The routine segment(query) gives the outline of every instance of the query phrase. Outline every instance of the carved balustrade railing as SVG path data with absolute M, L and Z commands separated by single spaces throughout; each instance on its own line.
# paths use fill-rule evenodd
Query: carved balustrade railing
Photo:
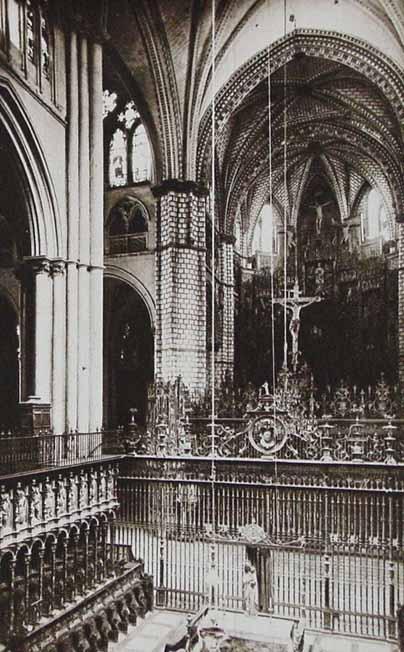
M 105 243 L 105 251 L 106 255 L 137 253 L 148 249 L 148 234 L 146 231 L 145 233 L 116 235 L 107 237 Z
M 132 548 L 114 540 L 114 523 L 117 500 L 118 457 L 102 460 L 17 475 L 2 476 L 0 488 L 0 642 L 7 642 L 12 650 L 36 650 L 31 634 L 44 626 L 45 621 L 55 625 L 64 618 L 66 609 L 86 599 L 103 585 L 122 575 L 134 562 Z M 29 642 L 25 648 L 22 643 L 28 636 Z
M 68 465 L 82 461 L 100 459 L 112 449 L 116 436 L 116 432 L 102 431 L 98 431 L 90 433 L 71 432 L 62 434 L 44 433 L 32 436 L 4 433 L 0 434 L 0 475 L 10 473 L 33 470 L 47 467 Z
M 116 478 L 118 470 L 115 458 L 107 458 L 104 462 L 98 461 L 43 471 L 6 476 L 0 479 L 0 550 L 4 548 L 22 541 L 70 524 L 79 519 L 89 517 L 100 512 L 110 513 L 117 507 L 116 492 Z

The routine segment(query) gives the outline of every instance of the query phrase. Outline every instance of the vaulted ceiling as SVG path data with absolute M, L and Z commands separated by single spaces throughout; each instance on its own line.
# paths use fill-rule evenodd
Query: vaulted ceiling
M 106 62 L 107 79 L 119 78 L 130 96 L 134 98 L 149 130 L 156 157 L 156 179 L 175 177 L 209 183 L 212 149 L 212 99 L 215 95 L 215 140 L 217 184 L 222 228 L 231 231 L 236 215 L 242 211 L 246 229 L 251 228 L 270 190 L 269 159 L 269 126 L 271 122 L 272 178 L 273 201 L 295 222 L 301 196 L 312 175 L 321 170 L 334 190 L 342 218 L 347 217 L 363 184 L 376 185 L 384 195 L 392 219 L 403 219 L 404 39 L 404 6 L 401 0 L 316 0 L 315 4 L 302 0 L 288 0 L 285 15 L 283 0 L 216 0 L 214 39 L 212 43 L 212 3 L 203 0 L 127 0 L 110 4 L 108 27 L 110 38 Z M 271 72 L 271 112 L 268 111 L 268 68 Z M 284 158 L 286 124 L 286 185 Z

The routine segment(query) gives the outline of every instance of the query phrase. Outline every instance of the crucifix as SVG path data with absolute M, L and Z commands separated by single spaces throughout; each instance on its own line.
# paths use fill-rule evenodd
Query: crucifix
M 299 346 L 300 314 L 301 310 L 316 302 L 322 301 L 322 297 L 318 295 L 313 297 L 307 297 L 301 296 L 297 279 L 296 279 L 292 290 L 288 291 L 288 296 L 286 297 L 273 299 L 273 302 L 286 306 L 287 310 L 291 311 L 291 318 L 289 324 L 289 329 L 292 339 L 292 364 L 294 372 L 296 372 L 299 355 Z M 285 365 L 287 361 L 287 340 L 284 343 L 284 349 Z
M 322 204 L 321 205 L 317 199 L 316 199 L 314 204 L 310 206 L 315 209 L 316 213 L 316 232 L 318 236 L 321 232 L 322 223 L 323 219 L 323 208 L 328 205 L 332 203 L 332 201 L 329 201 Z

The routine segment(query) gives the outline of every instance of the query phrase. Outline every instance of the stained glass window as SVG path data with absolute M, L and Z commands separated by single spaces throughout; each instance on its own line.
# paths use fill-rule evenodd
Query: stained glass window
M 143 125 L 139 125 L 136 129 L 133 135 L 132 152 L 132 166 L 133 182 L 139 182 L 144 181 L 150 178 L 151 159 L 150 148 L 146 132 Z
M 114 187 L 127 185 L 127 140 L 126 136 L 122 130 L 118 128 L 113 135 L 110 145 L 109 174 L 109 182 L 111 187 Z

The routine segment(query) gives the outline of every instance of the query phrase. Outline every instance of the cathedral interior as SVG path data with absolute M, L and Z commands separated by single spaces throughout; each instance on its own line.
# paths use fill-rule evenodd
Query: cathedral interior
M 404 652 L 404 198 L 404 3 L 399 0 L 0 0 L 0 652 L 225 652 Z

